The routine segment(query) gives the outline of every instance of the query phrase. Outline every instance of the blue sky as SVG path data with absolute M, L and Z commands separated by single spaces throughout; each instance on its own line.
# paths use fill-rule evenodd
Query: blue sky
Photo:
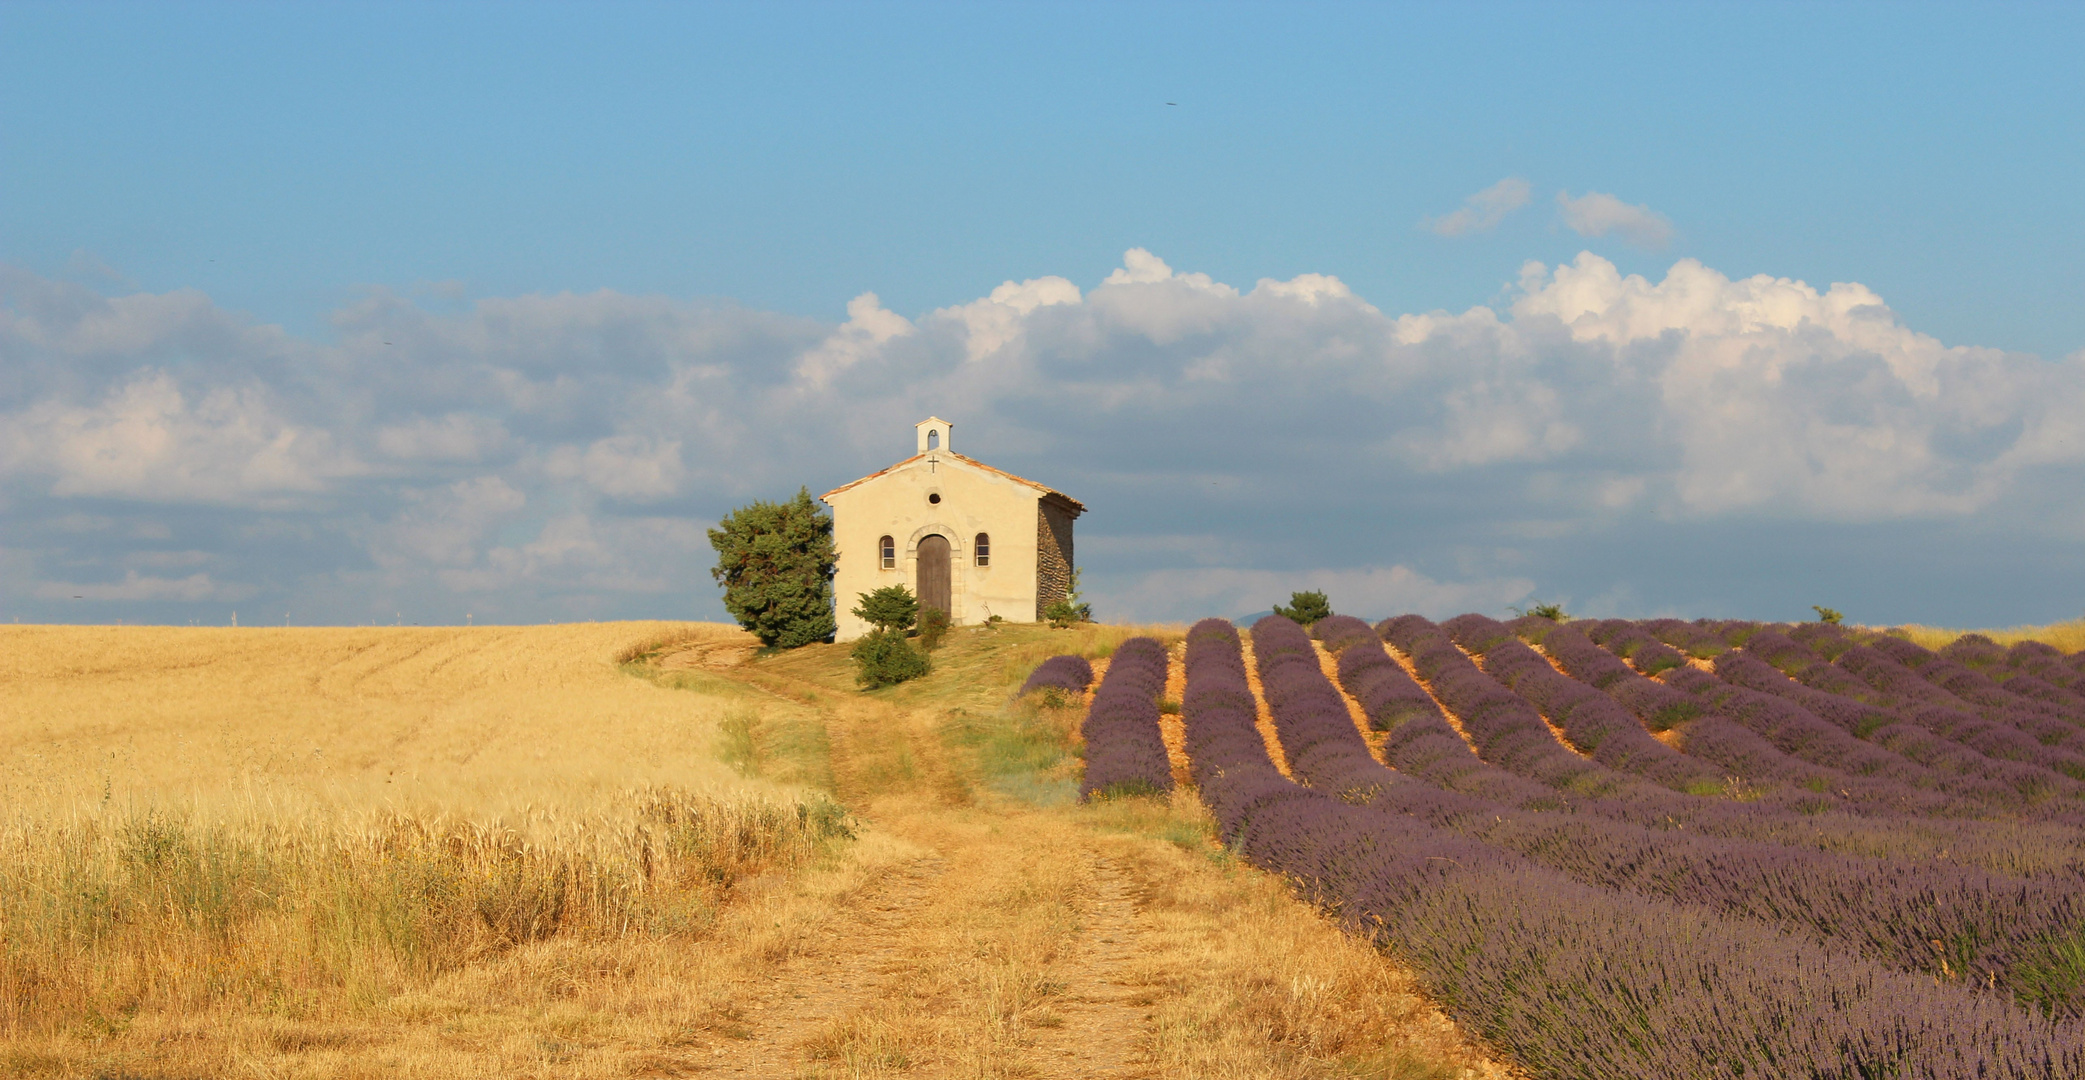
M 1585 611 L 1796 617 L 1827 601 L 1860 618 L 1998 624 L 2078 615 L 2078 368 L 2085 343 L 2083 15 L 2063 5 L 8 5 L 0 8 L 0 433 L 0 617 L 222 621 L 239 605 L 313 622 L 720 615 L 699 530 L 741 500 L 836 484 L 903 455 L 914 412 L 953 413 L 966 450 L 1086 498 L 1080 560 L 1103 614 L 1175 618 L 1249 610 L 1312 583 L 1370 615 L 1564 598 Z M 1764 307 L 1794 314 L 1768 331 L 1718 317 Z M 761 437 L 809 415 L 828 438 Z M 1055 286 L 989 301 L 1001 284 L 1059 280 Z M 1254 290 L 1319 275 L 1343 289 Z M 1887 313 L 1886 334 L 1847 310 Z

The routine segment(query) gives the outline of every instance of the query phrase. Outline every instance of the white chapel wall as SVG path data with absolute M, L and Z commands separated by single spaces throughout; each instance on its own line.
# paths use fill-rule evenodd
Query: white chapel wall
M 840 640 L 852 640 L 871 628 L 851 614 L 862 593 L 897 583 L 917 592 L 916 559 L 918 542 L 931 532 L 946 536 L 951 546 L 952 618 L 956 624 L 980 623 L 995 614 L 1011 621 L 1031 621 L 1036 610 L 1038 490 L 931 450 L 923 457 L 832 495 L 839 563 L 834 582 Z M 897 547 L 895 568 L 882 569 L 877 546 L 883 535 L 893 536 Z M 982 531 L 991 537 L 990 566 L 975 566 L 974 539 Z

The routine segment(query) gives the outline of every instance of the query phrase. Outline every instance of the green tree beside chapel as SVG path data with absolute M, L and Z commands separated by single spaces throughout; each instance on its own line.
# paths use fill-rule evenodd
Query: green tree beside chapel
M 818 508 L 805 488 L 792 499 L 781 503 L 758 501 L 729 513 L 707 536 L 719 557 L 711 574 L 725 589 L 724 605 L 733 617 L 767 646 L 787 648 L 832 640 L 837 628 L 833 607 L 832 581 L 837 562 L 832 515 Z

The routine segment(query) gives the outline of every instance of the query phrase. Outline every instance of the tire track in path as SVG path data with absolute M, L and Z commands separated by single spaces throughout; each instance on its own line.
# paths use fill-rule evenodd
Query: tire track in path
M 708 1060 L 694 1063 L 703 1075 L 755 1079 L 874 1075 L 1138 1078 L 1150 1075 L 1151 991 L 1135 979 L 1142 956 L 1136 875 L 1084 843 L 1058 855 L 1079 861 L 1071 910 L 1062 919 L 1046 916 L 1053 891 L 1045 880 L 995 877 L 989 886 L 979 878 L 985 844 L 967 844 L 896 867 L 831 920 L 834 931 L 790 959 L 709 1028 L 726 1038 L 711 1043 Z M 1024 893 L 1031 899 L 1001 921 L 1009 932 L 974 919 L 979 894 L 999 906 Z M 1052 945 L 1029 936 L 1039 931 L 1058 940 Z
M 1147 1075 L 1141 1065 L 1149 1032 L 1148 1001 L 1142 989 L 1126 982 L 1139 946 L 1140 929 L 1130 875 L 1106 857 L 1094 857 L 1089 864 L 1093 889 L 1084 906 L 1080 938 L 1067 957 L 1054 1010 L 1031 1021 L 1032 1043 L 1029 1059 L 1039 1077 L 1130 1077 Z
M 709 1074 L 759 1080 L 795 1080 L 822 1055 L 817 1040 L 837 1022 L 883 998 L 895 973 L 902 967 L 916 916 L 947 867 L 938 857 L 928 856 L 894 868 L 842 910 L 833 921 L 835 930 L 815 947 L 793 957 L 720 1027 L 732 1038 L 714 1047 L 705 1069 Z

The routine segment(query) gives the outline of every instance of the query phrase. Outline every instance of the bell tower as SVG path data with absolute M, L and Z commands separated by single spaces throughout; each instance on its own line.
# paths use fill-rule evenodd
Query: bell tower
M 952 424 L 931 415 L 929 418 L 916 424 L 917 438 L 917 454 L 923 454 L 936 451 L 951 451 L 950 440 Z

